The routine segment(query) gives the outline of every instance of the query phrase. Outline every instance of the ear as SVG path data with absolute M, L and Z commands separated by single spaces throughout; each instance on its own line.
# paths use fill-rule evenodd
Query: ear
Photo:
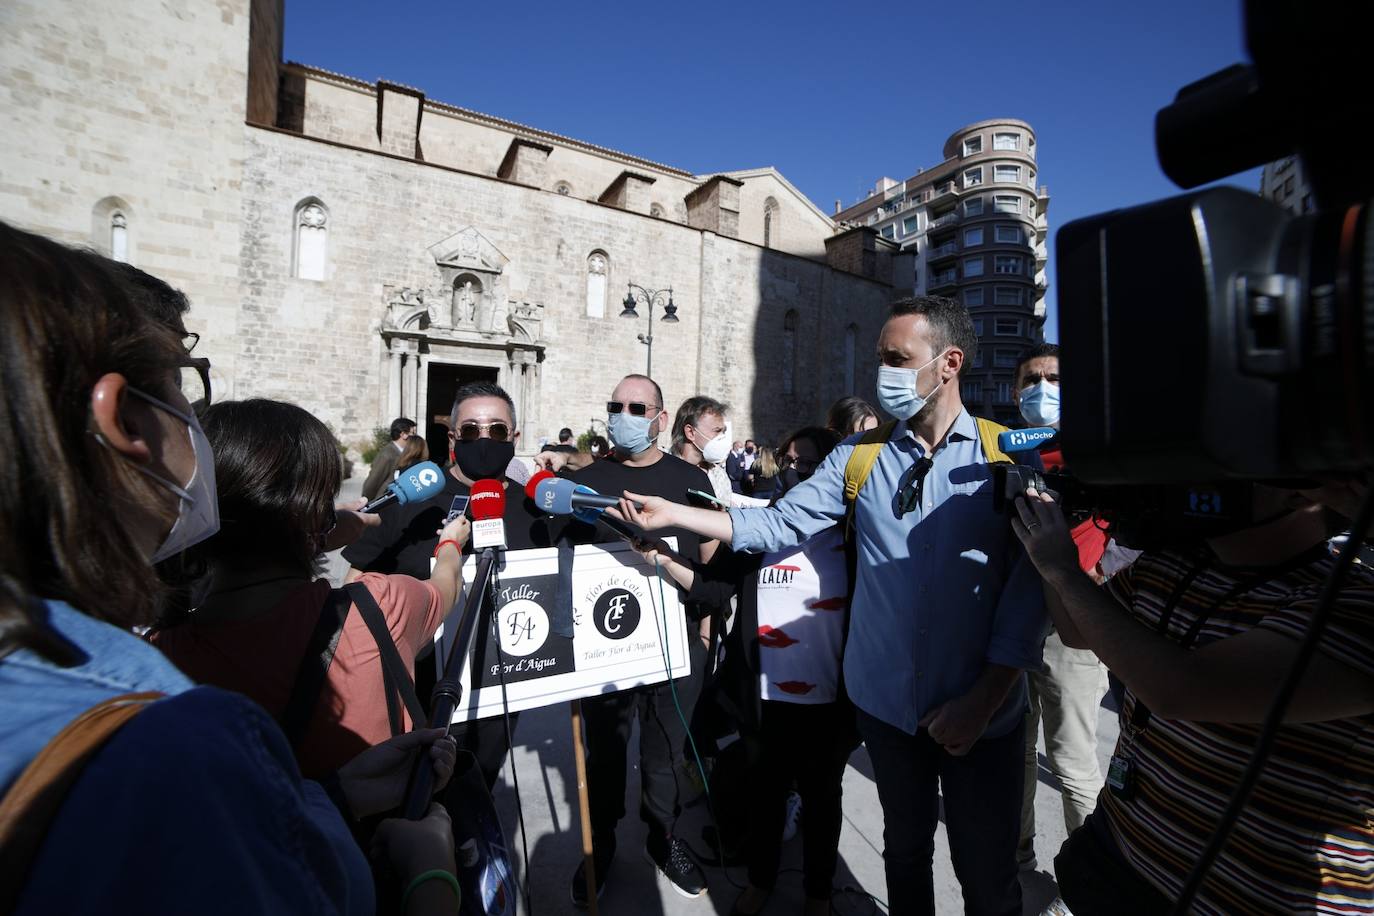
M 521 434 L 518 429 L 512 429 L 510 441 L 515 444 L 519 439 Z
M 108 373 L 100 378 L 92 389 L 91 404 L 93 419 L 97 432 L 112 449 L 139 463 L 147 463 L 151 458 L 151 451 L 144 437 L 142 426 L 137 416 L 140 411 L 134 406 L 137 402 L 127 396 L 128 382 L 122 374 Z
M 961 371 L 964 360 L 964 354 L 962 350 L 957 347 L 951 347 L 945 355 L 943 362 L 944 368 L 948 370 L 950 376 L 956 375 Z

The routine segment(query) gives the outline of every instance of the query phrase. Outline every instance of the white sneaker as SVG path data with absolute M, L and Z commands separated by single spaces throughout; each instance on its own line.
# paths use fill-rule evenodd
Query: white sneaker
M 794 791 L 789 793 L 787 800 L 787 808 L 782 836 L 782 841 L 787 842 L 794 838 L 798 830 L 802 812 L 802 801 L 798 793 Z

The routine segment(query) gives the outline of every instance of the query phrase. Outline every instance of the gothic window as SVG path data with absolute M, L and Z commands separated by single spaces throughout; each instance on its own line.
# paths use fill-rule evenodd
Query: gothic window
M 555 186 L 556 193 L 563 196 L 569 196 L 573 193 L 570 184 L 565 181 L 560 181 Z
M 329 215 L 323 204 L 313 197 L 300 202 L 295 211 L 294 228 L 295 232 L 293 274 L 297 278 L 320 281 L 325 279 L 328 225 Z
M 856 355 L 857 325 L 851 324 L 846 330 L 844 344 L 844 393 L 853 395 L 856 385 Z
M 591 253 L 587 259 L 586 278 L 586 313 L 588 317 L 600 318 L 605 316 L 606 296 L 608 287 L 609 259 L 605 253 L 598 250 Z
M 775 199 L 770 197 L 765 200 L 763 222 L 763 247 L 773 247 L 774 237 L 778 230 L 778 205 Z
M 798 315 L 795 310 L 790 310 L 784 315 L 783 330 L 782 376 L 782 395 L 792 395 L 795 390 L 795 385 L 797 345 L 797 331 Z
M 483 287 L 480 281 L 471 274 L 462 274 L 454 280 L 451 317 L 451 326 L 469 325 L 475 322 L 477 306 L 482 296 Z
M 115 211 L 110 218 L 110 255 L 113 260 L 121 262 L 128 262 L 129 258 L 128 247 L 128 220 L 123 212 Z

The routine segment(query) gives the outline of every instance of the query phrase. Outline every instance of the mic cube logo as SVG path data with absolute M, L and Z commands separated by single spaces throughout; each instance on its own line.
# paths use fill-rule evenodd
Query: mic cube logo
M 615 640 L 625 639 L 637 629 L 641 614 L 639 602 L 633 594 L 625 589 L 613 588 L 606 591 L 596 600 L 592 615 L 594 624 L 600 633 L 607 638 Z
M 1040 442 L 1053 438 L 1053 434 L 1041 431 L 1014 431 L 1009 434 L 1008 439 L 1010 445 L 1016 448 L 1021 448 L 1033 446 Z
M 431 467 L 421 469 L 418 473 L 412 473 L 407 475 L 407 479 L 413 490 L 417 493 L 421 493 L 427 488 L 439 482 L 440 478 L 439 474 Z

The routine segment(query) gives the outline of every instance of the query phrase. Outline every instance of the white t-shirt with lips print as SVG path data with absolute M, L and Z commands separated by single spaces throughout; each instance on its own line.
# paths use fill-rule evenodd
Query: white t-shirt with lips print
M 761 699 L 803 704 L 831 703 L 836 700 L 848 586 L 841 532 L 837 525 L 822 532 L 799 547 L 765 554 L 758 576 L 757 589 L 758 631 Z

